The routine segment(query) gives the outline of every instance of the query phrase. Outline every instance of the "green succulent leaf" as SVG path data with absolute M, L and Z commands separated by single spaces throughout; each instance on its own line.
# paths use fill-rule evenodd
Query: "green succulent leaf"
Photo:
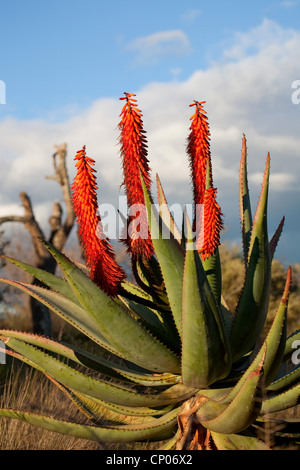
M 66 387 L 92 397 L 108 402 L 127 406 L 148 407 L 164 406 L 181 401 L 192 395 L 195 391 L 180 384 L 173 385 L 161 392 L 150 394 L 136 392 L 132 387 L 123 385 L 113 384 L 107 381 L 94 378 L 79 371 L 73 368 L 61 361 L 26 343 L 14 338 L 6 338 L 5 342 L 7 346 L 18 353 L 47 375 L 49 375 Z
M 270 166 L 270 159 L 268 154 L 262 186 L 260 198 L 252 228 L 251 236 L 248 253 L 248 259 L 245 282 L 235 315 L 230 338 L 233 360 L 237 360 L 245 354 L 252 350 L 264 325 L 268 309 L 271 277 L 271 261 L 268 238 L 267 217 L 267 210 L 268 190 Z
M 142 177 L 141 176 L 148 218 L 148 222 L 153 245 L 163 277 L 169 301 L 175 324 L 180 335 L 181 335 L 181 294 L 184 259 L 184 253 L 182 248 L 178 241 L 176 240 L 155 209 Z
M 55 341 L 45 337 L 28 333 L 8 330 L 0 330 L 0 335 L 5 338 L 15 338 L 32 345 L 66 358 L 81 366 L 91 369 L 93 371 L 99 372 L 109 377 L 131 383 L 137 383 L 141 385 L 152 386 L 163 386 L 177 384 L 181 377 L 171 374 L 150 374 L 137 367 L 133 364 L 126 361 L 117 363 L 113 358 L 107 359 L 95 354 L 93 354 L 78 347 Z
M 300 386 L 299 382 L 295 386 L 282 393 L 277 394 L 270 397 L 264 400 L 261 411 L 261 417 L 265 414 L 286 410 L 295 406 L 299 403 L 300 397 Z
M 247 264 L 249 246 L 252 229 L 252 218 L 251 203 L 249 193 L 247 173 L 247 149 L 246 138 L 243 133 L 242 146 L 242 150 L 240 166 L 239 187 L 240 209 L 241 230 L 242 236 L 242 242 L 245 264 Z
M 269 332 L 265 340 L 266 348 L 266 355 L 264 367 L 264 375 L 265 386 L 269 385 L 277 375 L 281 366 L 285 348 L 286 341 L 287 321 L 287 314 L 288 300 L 291 281 L 291 270 L 289 269 L 285 287 L 278 309 Z
M 300 363 L 291 370 L 278 378 L 268 385 L 267 390 L 267 391 L 271 393 L 274 392 L 280 393 L 286 390 L 287 390 L 287 388 L 295 386 L 300 380 Z
M 130 423 L 132 421 L 146 422 L 158 417 L 166 414 L 172 410 L 175 405 L 168 405 L 164 407 L 153 408 L 121 406 L 98 399 L 90 397 L 73 390 L 72 395 L 76 397 L 84 407 L 98 419 L 103 417 L 104 415 L 109 418 L 117 421 Z
M 198 251 L 193 249 L 187 249 L 185 261 L 182 292 L 182 379 L 184 384 L 196 388 L 202 388 L 207 387 L 212 383 L 227 376 L 230 370 L 231 362 L 229 344 L 223 323 L 222 317 L 204 270 Z M 191 226 L 187 220 L 188 232 L 188 241 L 186 245 L 193 244 L 192 239 Z
M 230 403 L 226 404 L 227 399 L 220 401 L 206 400 L 197 412 L 197 416 L 202 425 L 214 432 L 225 434 L 235 434 L 240 432 L 247 428 L 258 417 L 262 404 L 262 394 L 261 389 L 263 373 L 263 359 L 256 369 L 247 374 L 246 380 L 242 381 L 237 393 Z
M 239 394 L 251 376 L 255 375 L 257 372 L 262 370 L 262 366 L 264 362 L 266 353 L 266 345 L 263 346 L 239 379 L 232 387 L 202 389 L 197 394 L 202 402 L 200 413 L 203 416 L 207 415 L 211 417 L 214 417 L 227 408 L 227 407 Z M 249 396 L 249 402 L 252 397 Z M 206 398 L 209 400 L 202 400 Z
M 120 353 L 112 347 L 102 334 L 96 321 L 82 308 L 80 306 L 54 291 L 30 284 L 12 281 L 5 279 L 0 279 L 0 282 L 13 286 L 35 298 L 73 326 L 83 333 L 101 347 L 111 352 L 117 356 L 120 356 Z
M 266 443 L 256 437 L 239 434 L 222 434 L 214 432 L 211 432 L 211 435 L 216 446 L 218 450 L 243 450 L 247 451 L 258 450 L 271 450 Z
M 273 259 L 276 248 L 280 237 L 282 232 L 285 220 L 285 217 L 283 217 L 278 227 L 269 243 L 269 246 L 271 259 Z
M 221 263 L 220 258 L 219 249 L 217 249 L 216 252 L 209 257 L 202 261 L 203 267 L 206 274 L 207 279 L 215 296 L 216 301 L 219 308 L 221 303 L 222 285 Z
M 181 234 L 174 220 L 174 217 L 171 212 L 168 205 L 163 188 L 162 187 L 158 174 L 156 176 L 157 188 L 159 208 L 159 213 L 161 218 L 169 229 L 175 239 L 180 243 L 181 243 Z
M 132 442 L 144 440 L 155 441 L 163 440 L 171 437 L 176 429 L 177 425 L 177 411 L 172 411 L 166 415 L 159 418 L 143 424 L 114 425 L 102 427 L 73 423 L 18 410 L 0 409 L 0 416 L 3 416 L 26 421 L 30 424 L 52 431 L 84 439 L 107 443 L 108 442 Z
M 2 258 L 14 264 L 22 269 L 26 272 L 30 274 L 52 290 L 60 294 L 73 302 L 78 304 L 77 298 L 69 285 L 66 280 L 60 277 L 50 273 L 42 269 L 32 266 L 28 264 L 7 256 L 2 256 Z
M 70 390 L 62 386 L 58 383 L 56 383 L 59 388 L 62 389 L 65 393 L 83 414 L 95 423 L 100 422 L 104 425 L 105 422 L 120 424 L 132 424 L 134 423 L 141 424 L 153 421 L 155 417 L 148 415 L 137 415 L 139 416 L 124 414 L 115 410 L 118 409 L 117 405 L 111 406 L 105 406 L 105 402 L 87 396 L 78 392 Z
M 125 304 L 131 312 L 135 314 L 138 321 L 159 340 L 178 356 L 180 355 L 180 341 L 176 332 L 177 330 L 174 329 L 174 323 L 171 317 L 170 312 L 165 312 L 155 311 L 140 303 L 136 302 L 132 300 L 128 300 L 124 299 Z
M 65 256 L 48 243 L 44 242 L 60 266 L 66 278 L 82 306 L 89 314 L 97 324 L 103 335 L 112 347 L 118 351 L 120 355 L 144 368 L 158 372 L 168 372 L 175 373 L 180 371 L 180 366 L 178 357 L 156 338 L 138 322 L 136 320 L 130 311 L 116 302 L 100 289 L 73 263 Z
M 291 360 L 294 353 L 298 354 L 297 353 L 297 348 L 299 351 L 300 343 L 300 330 L 296 330 L 291 334 L 288 337 L 286 341 L 284 354 L 283 361 Z M 300 358 L 299 353 L 297 359 L 299 359 Z
M 177 441 L 179 436 L 179 430 L 177 430 L 177 431 L 172 438 L 163 443 L 158 449 L 159 451 L 174 450 L 175 450 Z

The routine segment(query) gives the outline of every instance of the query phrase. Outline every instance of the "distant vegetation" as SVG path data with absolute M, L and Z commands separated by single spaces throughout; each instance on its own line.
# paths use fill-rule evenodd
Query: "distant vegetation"
M 222 272 L 223 294 L 229 306 L 233 309 L 236 305 L 238 296 L 243 284 L 244 276 L 244 267 L 240 252 L 237 247 L 230 248 L 223 243 L 220 248 L 222 260 Z M 288 333 L 300 328 L 300 264 L 294 264 L 292 267 L 292 281 L 291 292 L 289 297 L 288 316 Z M 287 268 L 275 257 L 272 264 L 272 277 L 268 319 L 268 325 L 277 310 L 280 299 L 283 292 L 287 273 Z

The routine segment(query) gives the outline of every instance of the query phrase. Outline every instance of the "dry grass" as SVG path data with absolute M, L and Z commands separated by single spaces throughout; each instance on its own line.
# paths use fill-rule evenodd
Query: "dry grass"
M 82 421 L 82 417 L 78 413 L 78 411 L 74 404 L 53 384 L 44 376 L 39 372 L 24 366 L 14 366 L 8 373 L 8 377 L 3 383 L 0 389 L 0 408 L 11 408 L 28 411 L 49 416 L 60 419 L 75 420 L 78 422 Z M 105 448 L 101 444 L 91 441 L 75 438 L 46 430 L 41 429 L 20 420 L 0 417 L 0 450 L 100 450 Z

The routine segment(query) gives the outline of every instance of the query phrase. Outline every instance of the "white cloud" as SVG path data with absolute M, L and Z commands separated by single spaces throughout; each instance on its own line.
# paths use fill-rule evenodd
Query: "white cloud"
M 199 9 L 193 8 L 195 9 L 189 8 L 182 16 L 183 20 L 190 22 L 192 22 L 203 12 Z
M 263 20 L 262 24 L 257 27 L 252 28 L 250 31 L 241 33 L 241 32 L 236 33 L 232 41 L 232 46 L 225 50 L 224 57 L 228 59 L 239 60 L 248 55 L 258 54 L 263 53 L 263 55 L 270 54 L 273 58 L 274 54 L 281 56 L 282 49 L 281 46 L 285 43 L 287 47 L 292 40 L 297 36 L 297 32 L 292 29 L 284 29 L 275 22 L 266 18 Z
M 299 191 L 298 183 L 296 175 L 292 173 L 283 172 L 281 173 L 272 173 L 270 176 L 270 185 L 271 191 L 277 191 L 281 192 L 292 191 Z M 250 175 L 249 181 L 254 185 L 261 186 L 263 178 L 263 172 L 255 172 Z
M 282 1 L 278 4 L 281 6 L 285 8 L 291 8 L 297 6 L 299 4 L 299 0 L 284 0 L 286 1 Z
M 191 47 L 188 38 L 184 32 L 180 30 L 170 30 L 168 31 L 163 31 L 151 34 L 144 37 L 137 38 L 127 45 L 126 49 L 135 53 L 137 62 L 141 64 L 151 64 L 156 63 L 168 56 L 178 56 L 180 57 L 185 56 L 190 53 Z

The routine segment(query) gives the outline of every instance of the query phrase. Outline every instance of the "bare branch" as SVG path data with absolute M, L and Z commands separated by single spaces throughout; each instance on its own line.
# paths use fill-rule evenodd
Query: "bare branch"
M 16 216 L 10 215 L 12 216 L 6 216 L 0 217 L 0 225 L 7 222 L 17 222 L 24 223 L 26 222 L 26 218 L 23 216 Z
M 56 152 L 52 155 L 54 171 L 55 175 L 47 178 L 57 181 L 61 188 L 66 208 L 66 216 L 64 224 L 62 222 L 62 215 L 63 211 L 59 202 L 55 202 L 52 207 L 52 212 L 49 221 L 51 231 L 49 240 L 58 250 L 62 249 L 66 242 L 75 220 L 75 216 L 73 208 L 72 200 L 66 163 L 67 148 L 66 144 L 55 146 Z M 0 223 L 11 222 L 21 222 L 30 233 L 38 260 L 36 266 L 50 273 L 55 273 L 56 262 L 44 245 L 41 240 L 45 239 L 44 234 L 35 217 L 30 198 L 25 192 L 21 192 L 20 197 L 24 210 L 24 216 L 6 216 L 0 218 Z M 35 299 L 31 297 L 31 306 L 34 329 L 35 333 L 41 333 L 49 336 L 51 333 L 51 323 L 49 311 Z M 33 279 L 33 284 L 42 285 L 37 279 Z
M 21 192 L 20 197 L 22 204 L 24 208 L 25 216 L 25 221 L 24 223 L 26 228 L 29 232 L 32 238 L 36 253 L 38 257 L 38 264 L 42 264 L 44 259 L 49 257 L 49 253 L 41 242 L 40 240 L 45 238 L 44 234 L 40 226 L 35 218 L 31 203 L 29 196 L 25 192 Z
M 60 214 L 60 227 L 57 223 L 57 217 L 53 212 L 50 220 L 50 226 L 54 221 L 56 216 L 56 227 L 54 231 L 51 226 L 52 233 L 51 234 L 52 243 L 56 246 L 57 249 L 62 249 L 73 226 L 75 218 L 72 201 L 68 173 L 66 165 L 67 145 L 64 143 L 58 146 L 53 146 L 56 150 L 52 157 L 53 159 L 53 164 L 55 175 L 47 178 L 57 181 L 61 188 L 66 208 L 66 217 L 63 225 L 61 220 L 62 210 Z M 56 204 L 56 209 L 53 205 L 53 211 L 57 210 L 58 206 Z
M 52 209 L 52 213 L 49 219 L 49 223 L 51 228 L 52 233 L 53 232 L 57 230 L 61 227 L 62 209 L 61 204 L 60 206 L 59 202 L 55 202 L 53 205 Z
M 36 221 L 29 196 L 25 192 L 21 192 L 19 196 L 24 210 L 24 216 L 16 216 L 12 215 L 6 216 L 0 218 L 0 223 L 11 222 L 16 222 L 23 223 L 25 227 L 29 232 L 32 238 L 36 253 L 38 257 L 38 263 L 40 263 L 45 257 L 49 257 L 47 251 L 40 241 L 41 238 L 44 238 L 44 234 L 37 221 Z

